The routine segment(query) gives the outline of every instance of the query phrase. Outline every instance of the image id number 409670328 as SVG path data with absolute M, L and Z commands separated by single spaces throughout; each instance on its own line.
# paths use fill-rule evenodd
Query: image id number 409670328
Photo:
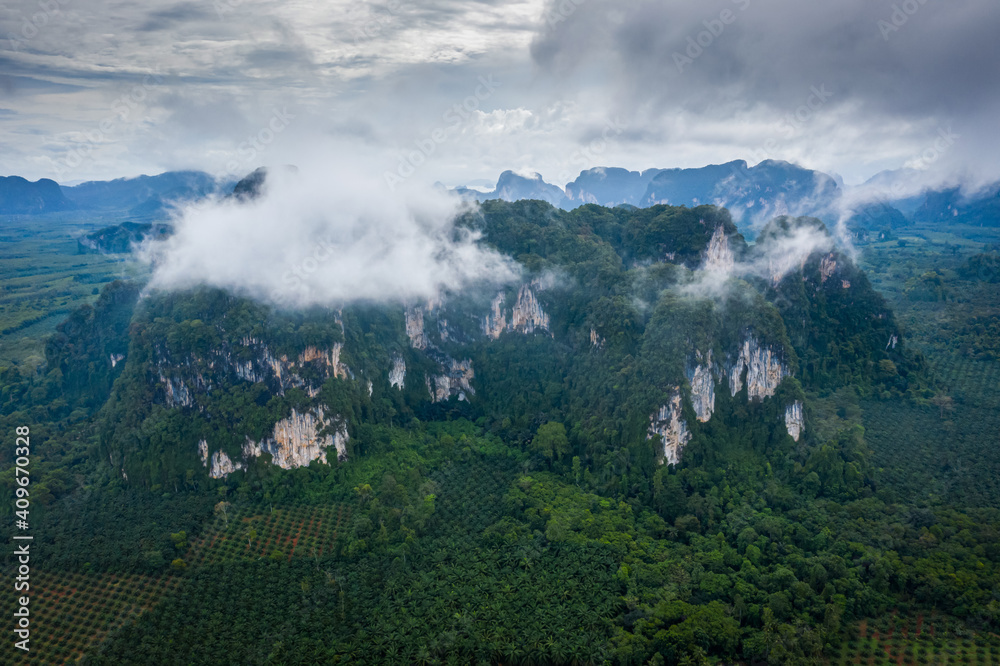
M 15 457 L 15 477 L 17 485 L 15 489 L 15 525 L 17 529 L 13 537 L 17 569 L 14 582 L 14 591 L 18 595 L 14 618 L 15 648 L 29 652 L 30 628 L 29 596 L 30 590 L 30 543 L 33 537 L 28 534 L 30 501 L 29 496 L 30 474 L 29 476 L 30 450 L 29 427 L 20 425 L 15 431 L 16 436 Z

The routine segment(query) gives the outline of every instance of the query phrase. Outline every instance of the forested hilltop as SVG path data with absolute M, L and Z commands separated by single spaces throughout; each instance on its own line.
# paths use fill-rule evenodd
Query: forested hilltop
M 344 303 L 341 307 L 288 311 L 217 290 L 145 294 L 142 285 L 117 281 L 64 322 L 47 344 L 44 374 L 22 376 L 15 367 L 2 370 L 2 417 L 8 429 L 28 423 L 38 447 L 33 474 L 38 570 L 70 577 L 74 590 L 121 584 L 147 590 L 144 602 L 127 614 L 118 602 L 97 603 L 106 618 L 82 630 L 62 579 L 42 579 L 54 590 L 37 659 L 54 664 L 82 655 L 92 664 L 495 663 L 840 663 L 857 622 L 895 612 L 904 617 L 946 613 L 958 629 L 985 639 L 1000 628 L 1000 513 L 940 503 L 907 504 L 874 461 L 853 403 L 934 406 L 939 381 L 898 324 L 891 308 L 819 219 L 777 217 L 748 245 L 724 208 L 582 206 L 567 212 L 540 201 L 487 201 L 458 221 L 522 267 L 519 280 L 416 304 Z M 4 450 L 2 482 L 14 488 L 11 452 Z

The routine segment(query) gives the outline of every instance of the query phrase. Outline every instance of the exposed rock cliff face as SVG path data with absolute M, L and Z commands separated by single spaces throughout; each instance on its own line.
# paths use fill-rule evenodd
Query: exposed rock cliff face
M 529 334 L 537 329 L 548 331 L 550 322 L 549 316 L 543 310 L 532 288 L 540 284 L 536 281 L 529 285 L 523 285 L 519 290 L 517 300 L 512 310 L 509 324 L 504 310 L 505 296 L 501 291 L 491 304 L 491 312 L 483 319 L 483 331 L 490 339 L 497 339 L 505 330 L 509 330 Z
M 405 317 L 406 325 L 406 333 L 410 340 L 412 347 L 419 350 L 423 350 L 428 347 L 429 341 L 424 330 L 424 312 L 422 306 L 412 306 L 407 308 Z
M 207 359 L 190 357 L 179 362 L 169 359 L 159 349 L 156 363 L 160 382 L 164 386 L 165 400 L 169 407 L 193 406 L 195 393 L 209 391 L 217 380 L 223 380 L 227 374 L 252 383 L 269 382 L 280 396 L 289 388 L 302 388 L 311 396 L 317 395 L 320 387 L 302 377 L 300 372 L 307 367 L 317 368 L 322 382 L 330 377 L 353 378 L 353 373 L 340 360 L 343 345 L 336 343 L 328 350 L 309 346 L 295 359 L 290 359 L 285 355 L 275 357 L 265 343 L 255 338 L 248 337 L 241 340 L 239 345 L 220 349 Z
M 529 285 L 523 285 L 519 291 L 518 298 L 512 313 L 511 329 L 524 333 L 532 333 L 536 328 L 549 331 L 549 317 L 542 309 L 541 305 Z
M 209 460 L 207 440 L 201 440 L 198 445 L 200 455 L 212 478 L 224 478 L 234 471 L 245 468 L 245 462 L 266 452 L 271 454 L 273 463 L 285 469 L 307 466 L 315 459 L 327 464 L 327 449 L 334 447 L 338 460 L 345 460 L 347 456 L 346 445 L 349 437 L 344 423 L 337 424 L 334 434 L 319 435 L 320 431 L 326 426 L 323 408 L 312 411 L 301 413 L 293 409 L 291 415 L 275 424 L 272 436 L 260 442 L 246 441 L 242 448 L 243 460 L 234 462 L 223 450 L 214 451 Z
M 837 266 L 837 262 L 833 253 L 821 258 L 820 265 L 821 282 L 825 283 L 833 274 L 836 270 Z
M 300 378 L 296 371 L 309 364 L 322 368 L 324 377 L 353 378 L 353 373 L 340 360 L 342 349 L 342 344 L 336 343 L 328 350 L 322 350 L 315 347 L 307 347 L 296 360 L 291 361 L 284 355 L 276 359 L 264 347 L 264 357 L 270 367 L 271 372 L 278 380 L 283 389 L 288 386 L 304 386 L 305 382 Z
M 293 409 L 291 415 L 275 424 L 272 437 L 258 443 L 248 440 L 244 447 L 245 458 L 260 456 L 264 452 L 271 453 L 273 463 L 285 469 L 306 466 L 315 459 L 327 464 L 327 448 L 335 447 L 338 461 L 347 458 L 346 445 L 349 436 L 343 423 L 339 424 L 333 435 L 320 436 L 319 432 L 326 426 L 323 408 L 318 408 L 314 411 L 309 411 L 301 414 Z
M 393 358 L 393 364 L 389 373 L 389 379 L 390 385 L 402 390 L 405 385 L 406 366 L 405 361 L 402 357 L 397 356 Z
M 592 346 L 599 349 L 603 347 L 605 342 L 604 338 L 598 335 L 597 331 L 593 328 L 591 328 L 590 333 L 590 339 Z
M 791 373 L 781 359 L 780 355 L 769 347 L 763 347 L 754 336 L 749 336 L 744 341 L 740 349 L 739 354 L 729 373 L 730 392 L 734 396 L 743 389 L 743 373 L 746 369 L 748 392 L 748 397 L 753 400 L 772 396 L 784 377 Z
M 728 381 L 731 393 L 734 397 L 743 389 L 745 373 L 749 400 L 759 400 L 773 396 L 781 382 L 790 372 L 780 353 L 769 347 L 762 345 L 756 337 L 748 335 L 740 346 L 734 360 L 732 356 L 728 356 L 728 363 L 721 364 L 715 361 L 711 350 L 705 353 L 695 349 L 693 358 L 689 362 L 686 374 L 690 387 L 691 405 L 698 421 L 704 423 L 712 418 L 715 406 L 716 383 Z M 672 390 L 670 402 L 651 417 L 650 437 L 657 433 L 663 437 L 665 444 L 665 461 L 675 463 L 679 460 L 680 452 L 691 436 L 686 424 L 681 418 L 682 393 L 678 387 Z M 786 414 L 786 425 L 796 438 L 801 434 L 803 427 L 801 403 L 794 403 Z
M 735 264 L 735 254 L 730 246 L 728 237 L 725 232 L 723 227 L 720 223 L 716 228 L 706 250 L 704 266 L 705 270 L 716 272 L 723 272 L 727 273 L 733 271 Z
M 798 442 L 805 427 L 803 409 L 803 402 L 797 401 L 786 408 L 785 417 L 785 423 L 787 431 L 794 441 Z
M 710 349 L 707 354 L 703 355 L 699 351 L 695 352 L 699 363 L 688 371 L 688 378 L 691 388 L 691 395 L 692 405 L 699 421 L 706 422 L 710 420 L 714 412 L 715 400 L 715 379 L 713 371 L 712 353 Z
M 457 361 L 453 359 L 448 359 L 443 368 L 445 373 L 426 378 L 427 385 L 432 401 L 437 402 L 445 401 L 455 395 L 459 400 L 467 400 L 468 396 L 476 394 L 471 385 L 471 380 L 475 377 L 471 360 Z
M 188 407 L 194 404 L 186 384 L 182 380 L 165 377 L 162 373 L 159 376 L 159 380 L 164 386 L 166 402 L 169 407 Z
M 484 318 L 483 329 L 486 335 L 491 339 L 497 339 L 506 328 L 506 319 L 503 306 L 505 301 L 505 295 L 501 291 L 492 301 L 490 313 Z
M 651 417 L 649 436 L 659 435 L 662 439 L 663 444 L 664 462 L 670 464 L 678 464 L 683 447 L 690 441 L 691 436 L 686 423 L 682 418 L 682 398 L 679 387 L 675 387 L 667 404 L 661 407 L 659 411 Z
M 209 468 L 209 474 L 211 478 L 216 479 L 224 478 L 234 471 L 244 468 L 242 463 L 234 463 L 231 459 L 225 452 L 220 450 L 213 453 L 211 457 L 211 465 L 209 462 L 207 441 L 203 439 L 198 445 L 203 465 Z

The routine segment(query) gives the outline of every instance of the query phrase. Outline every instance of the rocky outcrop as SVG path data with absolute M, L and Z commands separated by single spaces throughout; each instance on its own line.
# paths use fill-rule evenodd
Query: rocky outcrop
M 536 328 L 547 331 L 549 330 L 549 316 L 543 311 L 540 303 L 529 285 L 525 285 L 520 288 L 517 301 L 512 312 L 511 329 L 517 331 L 528 334 L 532 333 Z
M 412 347 L 421 351 L 439 365 L 440 372 L 426 375 L 425 382 L 430 398 L 433 402 L 445 401 L 452 397 L 462 400 L 466 400 L 475 393 L 471 385 L 474 374 L 471 360 L 458 361 L 440 349 L 427 335 L 425 329 L 425 314 L 436 319 L 439 336 L 442 342 L 449 340 L 447 321 L 439 316 L 443 310 L 443 303 L 439 300 L 435 299 L 428 302 L 425 307 L 413 306 L 406 309 L 406 331 Z M 389 373 L 390 384 L 401 390 L 405 387 L 406 364 L 403 358 L 395 357 Z M 503 294 L 501 293 L 494 302 L 494 311 L 498 312 L 502 325 L 506 326 L 503 316 Z
M 335 343 L 328 350 L 309 346 L 293 360 L 286 355 L 276 357 L 262 341 L 253 337 L 245 337 L 237 344 L 220 349 L 208 358 L 188 357 L 179 362 L 169 359 L 157 348 L 159 380 L 164 387 L 166 404 L 171 407 L 192 406 L 195 393 L 209 391 L 215 383 L 224 382 L 226 374 L 251 383 L 268 383 L 281 396 L 290 388 L 301 388 L 314 397 L 318 394 L 322 382 L 331 377 L 353 378 L 353 373 L 340 359 L 343 347 L 342 343 Z M 320 382 L 304 379 L 301 371 L 308 367 L 318 369 Z
M 505 296 L 503 292 L 499 292 L 492 302 L 490 313 L 484 318 L 483 327 L 484 333 L 491 339 L 498 339 L 506 328 L 507 324 L 504 309 Z
M 263 356 L 270 368 L 272 374 L 277 378 L 279 383 L 283 388 L 287 386 L 296 386 L 301 387 L 305 384 L 296 371 L 309 364 L 320 367 L 325 378 L 334 377 L 346 379 L 353 378 L 353 373 L 340 360 L 343 345 L 335 342 L 330 349 L 324 350 L 312 346 L 308 347 L 294 360 L 289 360 L 285 354 L 276 359 L 265 347 Z
M 592 346 L 599 349 L 603 347 L 605 342 L 604 338 L 601 337 L 594 328 L 591 328 L 590 333 L 590 340 Z
M 824 283 L 831 277 L 836 270 L 837 266 L 837 262 L 834 255 L 831 253 L 821 259 L 819 268 L 821 277 L 821 282 Z
M 468 400 L 468 396 L 476 394 L 471 385 L 471 380 L 475 377 L 471 360 L 457 361 L 449 358 L 443 366 L 443 374 L 426 377 L 426 383 L 432 402 L 440 402 L 445 401 L 454 396 L 459 400 Z
M 710 420 L 714 412 L 715 400 L 715 379 L 713 371 L 712 353 L 710 349 L 707 354 L 702 355 L 700 351 L 696 351 L 697 364 L 688 370 L 688 378 L 691 389 L 691 400 L 697 419 L 701 422 L 706 422 Z
M 782 380 L 791 373 L 783 361 L 781 354 L 770 347 L 762 345 L 754 335 L 748 335 L 740 346 L 735 357 L 729 355 L 726 363 L 715 362 L 711 348 L 706 354 L 696 349 L 687 366 L 686 375 L 690 389 L 691 406 L 699 422 L 706 423 L 712 418 L 715 409 L 716 383 L 728 381 L 731 393 L 734 397 L 743 389 L 745 376 L 749 400 L 758 400 L 773 396 Z M 660 435 L 665 443 L 664 461 L 676 463 L 684 446 L 691 436 L 686 423 L 681 416 L 683 394 L 679 387 L 670 390 L 671 400 L 651 417 L 649 436 Z M 801 403 L 796 403 L 798 412 L 790 406 L 785 420 L 791 434 L 793 425 L 797 423 L 796 437 L 802 432 Z
M 410 341 L 411 345 L 414 349 L 423 350 L 429 346 L 429 341 L 424 330 L 424 312 L 422 307 L 418 306 L 411 306 L 406 309 L 405 320 L 406 324 L 406 333 Z
M 207 441 L 203 439 L 198 445 L 203 465 L 209 468 L 209 474 L 212 479 L 220 479 L 224 478 L 236 470 L 243 469 L 243 464 L 239 462 L 234 463 L 225 451 L 219 450 L 213 453 L 209 464 L 208 448 Z
M 798 442 L 805 427 L 803 408 L 803 402 L 797 401 L 786 408 L 785 417 L 785 423 L 787 431 L 794 441 Z
M 244 458 L 257 457 L 266 452 L 271 454 L 273 463 L 285 469 L 307 466 L 315 459 L 327 464 L 327 449 L 332 447 L 337 451 L 337 460 L 344 460 L 347 456 L 346 444 L 349 438 L 344 423 L 338 424 L 333 434 L 319 435 L 320 431 L 326 426 L 323 408 L 318 408 L 314 411 L 301 413 L 293 409 L 291 415 L 275 424 L 272 436 L 259 443 L 249 440 L 244 444 Z
M 763 347 L 753 335 L 746 338 L 741 346 L 738 356 L 728 373 L 731 393 L 733 397 L 743 389 L 743 374 L 745 369 L 749 400 L 757 400 L 772 396 L 781 382 L 790 372 L 778 353 L 769 347 Z
M 668 464 L 678 464 L 683 447 L 690 441 L 691 435 L 682 416 L 682 399 L 679 387 L 675 387 L 667 403 L 655 414 L 651 418 L 649 434 L 651 438 L 658 435 L 662 438 L 664 462 Z
M 165 377 L 162 373 L 159 376 L 159 380 L 164 386 L 166 402 L 169 407 L 188 407 L 193 405 L 193 400 L 186 384 L 183 380 Z
M 721 223 L 716 228 L 711 238 L 705 253 L 704 269 L 711 272 L 729 273 L 735 268 L 735 254 L 730 246 L 728 237 Z
M 397 356 L 393 358 L 392 366 L 389 373 L 389 379 L 390 385 L 403 391 L 405 384 L 406 366 L 405 361 L 402 357 Z
M 336 452 L 338 460 L 345 460 L 347 456 L 346 444 L 349 438 L 345 423 L 336 424 L 333 434 L 319 435 L 326 425 L 324 412 L 321 407 L 301 414 L 293 409 L 291 415 L 275 424 L 272 436 L 258 443 L 248 439 L 242 447 L 243 461 L 233 461 L 225 451 L 217 450 L 209 457 L 207 440 L 200 440 L 198 447 L 203 465 L 207 467 L 211 478 L 220 479 L 237 470 L 245 469 L 245 462 L 266 452 L 272 455 L 272 463 L 286 469 L 308 466 L 314 459 L 327 464 L 327 450 L 332 447 Z
M 549 316 L 544 311 L 534 292 L 532 287 L 536 288 L 541 284 L 536 280 L 530 284 L 522 285 L 519 290 L 517 300 L 512 310 L 510 322 L 507 321 L 504 307 L 505 295 L 502 291 L 495 297 L 491 305 L 491 312 L 483 319 L 483 331 L 490 339 L 497 339 L 506 330 L 516 331 L 527 334 L 533 333 L 536 329 L 548 331 L 550 323 Z

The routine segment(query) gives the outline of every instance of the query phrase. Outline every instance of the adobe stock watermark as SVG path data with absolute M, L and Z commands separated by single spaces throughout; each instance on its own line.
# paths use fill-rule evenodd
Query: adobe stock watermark
M 308 295 L 308 287 L 305 281 L 318 270 L 320 266 L 332 258 L 339 246 L 335 238 L 331 237 L 318 238 L 311 254 L 295 262 L 291 269 L 282 274 L 282 282 L 286 287 L 273 290 L 271 294 L 271 300 L 276 303 L 282 303 L 288 301 L 288 292 L 296 290 L 304 296 Z
M 687 36 L 687 46 L 683 52 L 677 50 L 673 54 L 673 59 L 679 73 L 683 73 L 687 67 L 693 65 L 694 61 L 701 57 L 707 49 L 711 47 L 721 35 L 725 32 L 726 28 L 736 22 L 738 14 L 730 9 L 723 9 L 716 18 L 708 19 L 702 22 L 705 29 L 692 36 Z M 738 7 L 739 11 L 746 11 L 751 4 L 751 0 L 730 0 Z
M 387 0 L 384 6 L 384 12 L 378 13 L 372 12 L 373 16 L 362 24 L 355 27 L 352 31 L 355 46 L 359 46 L 363 42 L 377 38 L 389 27 L 397 20 L 399 12 L 403 5 L 402 0 Z
M 923 151 L 913 160 L 908 163 L 908 167 L 920 170 L 925 169 L 932 165 L 946 153 L 950 150 L 961 136 L 953 131 L 951 127 L 946 128 L 938 127 L 938 136 L 930 146 Z
M 889 42 L 890 36 L 902 29 L 909 21 L 929 0 L 904 0 L 900 3 L 895 3 L 891 6 L 893 10 L 888 19 L 879 19 L 876 24 L 885 41 Z
M 789 138 L 793 136 L 797 130 L 800 130 L 814 118 L 816 113 L 833 97 L 833 93 L 828 90 L 825 84 L 810 87 L 810 93 L 804 104 L 800 105 L 794 112 L 789 114 L 779 123 L 779 127 Z
M 545 16 L 546 22 L 550 30 L 554 29 L 558 24 L 564 22 L 570 18 L 587 0 L 560 0 L 560 3 L 554 5 L 547 10 Z
M 613 120 L 607 120 L 600 136 L 592 140 L 582 147 L 574 152 L 570 158 L 570 163 L 580 166 L 584 170 L 591 168 L 598 162 L 598 158 L 606 153 L 611 144 L 611 140 L 622 135 L 627 129 L 627 125 L 616 116 Z M 569 171 L 562 171 L 557 178 L 558 183 L 567 183 L 574 177 Z
M 82 165 L 93 153 L 98 146 L 113 141 L 112 135 L 120 123 L 126 121 L 147 99 L 151 91 L 162 84 L 164 79 L 157 71 L 145 76 L 140 84 L 136 84 L 124 94 L 115 99 L 109 107 L 113 113 L 101 119 L 96 129 L 83 132 L 84 141 L 69 150 L 63 158 L 56 160 L 53 169 L 56 176 L 61 176 Z
M 425 136 L 414 141 L 415 149 L 400 154 L 395 171 L 384 171 L 384 179 L 391 192 L 415 173 L 436 151 L 438 146 L 449 140 L 451 133 L 460 128 L 502 84 L 494 80 L 493 74 L 478 77 L 478 85 L 473 92 L 460 103 L 456 103 L 442 114 L 442 120 L 448 124 L 435 128 Z
M 267 123 L 255 133 L 250 135 L 236 147 L 235 158 L 227 161 L 223 172 L 216 175 L 217 180 L 223 178 L 242 178 L 246 176 L 248 171 L 258 156 L 264 153 L 283 131 L 289 126 L 296 116 L 288 111 L 288 107 L 273 108 L 271 116 Z M 210 196 L 185 202 L 183 207 L 188 210 L 199 211 L 206 210 L 217 204 L 216 198 Z
M 792 112 L 784 116 L 776 127 L 785 134 L 785 138 L 790 139 L 812 121 L 823 107 L 834 97 L 834 93 L 827 89 L 826 83 L 811 86 L 809 92 L 803 104 L 798 107 Z M 774 136 L 764 141 L 759 148 L 752 150 L 748 157 L 756 163 L 769 159 L 773 159 L 779 152 L 782 144 Z M 732 176 L 745 182 L 749 181 L 749 175 L 735 167 L 732 171 Z
M 17 52 L 38 35 L 40 31 L 57 18 L 64 15 L 61 8 L 70 2 L 70 0 L 37 0 L 37 5 L 40 11 L 33 13 L 29 16 L 24 16 L 16 33 L 8 33 L 7 37 L 10 44 L 10 50 Z
M 213 0 L 213 7 L 220 19 L 224 19 L 226 14 L 232 13 L 243 4 L 245 0 Z
M 280 109 L 273 107 L 271 116 L 264 126 L 255 133 L 248 136 L 246 140 L 240 143 L 235 151 L 237 159 L 226 161 L 226 172 L 231 175 L 237 175 L 251 163 L 261 154 L 276 140 L 277 136 L 286 130 L 296 116 L 288 111 L 287 106 Z

